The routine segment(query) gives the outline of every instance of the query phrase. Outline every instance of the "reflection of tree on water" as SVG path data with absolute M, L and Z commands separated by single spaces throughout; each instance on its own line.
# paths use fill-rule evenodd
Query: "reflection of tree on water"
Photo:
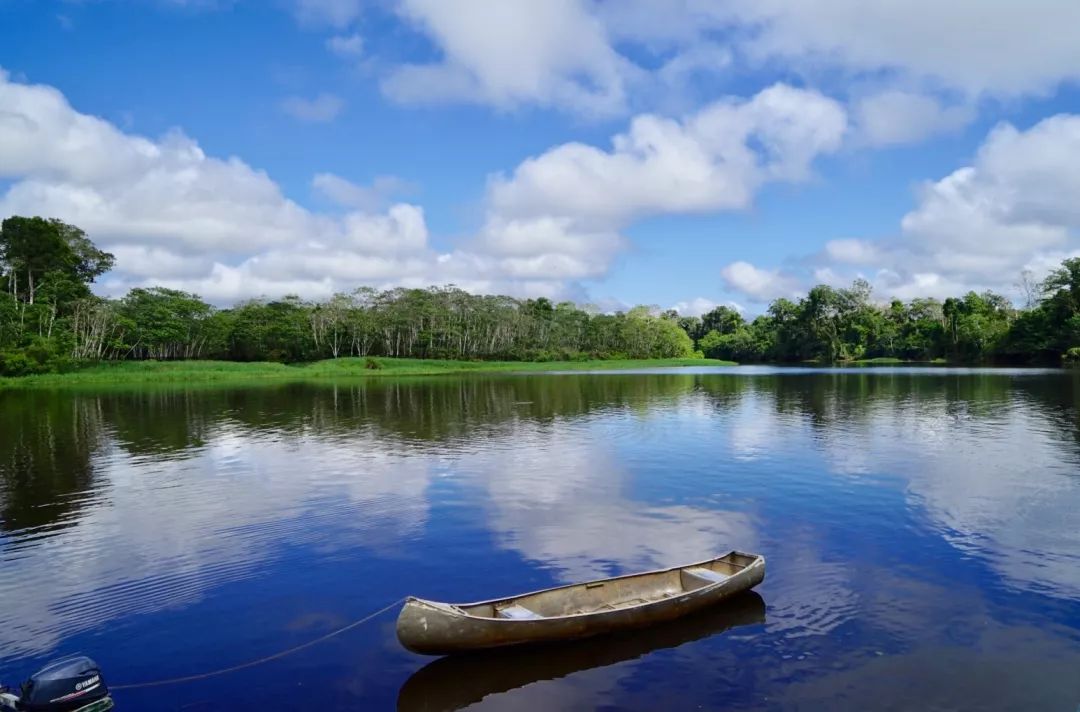
M 733 628 L 765 622 L 765 603 L 758 594 L 750 592 L 724 604 L 692 616 L 652 627 L 569 643 L 489 651 L 474 654 L 441 658 L 420 669 L 406 681 L 399 692 L 397 709 L 402 712 L 438 712 L 461 709 L 492 695 L 507 692 L 539 681 L 556 680 L 581 671 L 608 666 L 642 657 L 657 650 L 675 647 L 716 635 Z
M 175 389 L 148 389 L 139 391 L 124 391 L 84 397 L 98 401 L 117 443 L 132 455 L 156 455 L 180 452 L 203 445 L 207 441 L 211 426 L 228 414 L 227 402 L 221 392 Z
M 445 442 L 470 437 L 478 427 L 497 426 L 523 420 L 546 424 L 562 418 L 581 416 L 612 409 L 643 407 L 657 398 L 687 394 L 693 389 L 693 377 L 684 375 L 583 377 L 577 375 L 549 376 L 540 377 L 520 376 L 450 378 L 382 382 L 341 383 L 330 386 L 312 386 L 313 407 L 322 415 L 321 421 L 333 428 L 348 430 L 361 423 L 377 428 L 380 433 L 413 441 Z
M 45 392 L 0 392 L 0 531 L 33 530 L 38 535 L 74 524 L 80 509 L 86 505 L 86 499 L 77 495 L 92 489 L 94 481 L 93 457 L 104 445 L 103 416 L 96 401 L 59 396 Z
M 882 413 L 901 407 L 925 408 L 956 418 L 991 418 L 1016 405 L 1016 396 L 1021 395 L 1035 407 L 1032 411 L 1046 417 L 1063 441 L 1080 441 L 1080 373 L 1055 372 L 993 371 L 972 372 L 912 369 L 903 371 L 853 368 L 849 370 L 811 371 L 748 376 L 735 373 L 699 376 L 696 385 L 720 409 L 734 408 L 749 394 L 769 398 L 777 414 L 804 417 L 814 428 L 827 429 L 839 424 L 871 426 Z
M 993 374 L 851 372 L 772 375 L 693 375 L 687 374 L 452 377 L 302 383 L 236 388 L 129 388 L 101 391 L 7 391 L 0 397 L 0 530 L 13 531 L 34 527 L 66 526 L 77 521 L 72 515 L 89 500 L 72 495 L 93 489 L 93 457 L 110 435 L 120 448 L 135 456 L 185 455 L 211 441 L 222 426 L 239 427 L 263 437 L 290 437 L 313 433 L 348 437 L 365 430 L 374 435 L 403 440 L 403 445 L 448 444 L 469 439 L 478 428 L 498 428 L 523 420 L 541 424 L 620 409 L 643 413 L 655 408 L 658 399 L 683 398 L 699 391 L 721 410 L 734 409 L 751 395 L 768 399 L 777 414 L 798 416 L 825 433 L 838 423 L 868 429 L 882 412 L 895 410 L 899 404 L 957 418 L 986 418 L 1015 405 L 1017 395 L 1036 406 L 1032 411 L 1043 416 L 1060 442 L 1074 444 L 1080 441 L 1080 413 L 1077 408 L 1080 375 L 1013 376 Z
M 542 423 L 608 409 L 645 406 L 656 398 L 688 394 L 693 388 L 693 377 L 685 375 L 585 377 L 574 375 L 533 377 L 443 377 L 412 379 L 382 379 L 297 383 L 255 387 L 197 391 L 169 390 L 99 395 L 121 446 L 133 454 L 150 454 L 188 449 L 208 441 L 214 427 L 226 424 L 264 435 L 288 436 L 309 433 L 349 435 L 370 427 L 379 435 L 418 441 L 444 442 L 470 436 L 475 428 L 525 419 Z
M 689 393 L 694 379 L 685 375 L 580 377 L 574 376 L 357 380 L 351 382 L 283 384 L 241 388 L 127 388 L 99 391 L 5 391 L 0 400 L 0 531 L 18 531 L 37 527 L 62 528 L 76 523 L 75 513 L 94 499 L 74 495 L 94 490 L 93 458 L 110 439 L 131 456 L 176 458 L 194 454 L 228 427 L 237 427 L 263 438 L 286 438 L 308 434 L 351 436 L 364 429 L 381 438 L 399 439 L 411 447 L 423 442 L 444 443 L 471 437 L 476 428 L 496 427 L 523 419 L 543 423 L 611 408 L 644 407 L 653 399 Z
M 1063 443 L 1071 443 L 1080 445 L 1080 369 L 1074 369 L 1068 376 L 1057 379 L 1018 379 L 1014 386 L 1016 395 L 1020 395 L 1038 406 L 1038 412 L 1046 417 L 1053 427 L 1055 433 Z

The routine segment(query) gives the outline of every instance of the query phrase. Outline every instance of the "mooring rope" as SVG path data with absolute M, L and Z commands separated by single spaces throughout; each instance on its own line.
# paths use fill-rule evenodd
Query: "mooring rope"
M 257 666 L 268 662 L 282 658 L 330 639 L 355 628 L 373 619 L 399 605 L 404 601 L 406 597 L 402 597 L 375 612 L 315 639 L 277 653 L 254 660 L 224 668 L 197 674 L 180 677 L 137 683 L 117 685 L 108 685 L 109 689 L 113 691 L 155 687 L 195 681 L 218 676 Z

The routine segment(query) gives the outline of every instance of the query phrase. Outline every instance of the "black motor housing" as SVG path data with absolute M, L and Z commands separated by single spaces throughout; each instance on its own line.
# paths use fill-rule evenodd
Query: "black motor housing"
M 28 712 L 71 712 L 109 696 L 106 684 L 98 666 L 93 660 L 84 656 L 73 656 L 50 663 L 22 685 L 19 708 Z

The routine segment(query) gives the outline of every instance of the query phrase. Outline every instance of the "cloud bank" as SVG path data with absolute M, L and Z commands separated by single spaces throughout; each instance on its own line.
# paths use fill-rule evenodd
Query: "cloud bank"
M 927 296 L 944 297 L 970 290 L 1008 291 L 1025 269 L 1041 277 L 1067 257 L 1080 255 L 1080 206 L 1074 197 L 1080 193 L 1080 115 L 1062 114 L 1045 119 L 1024 131 L 1008 123 L 999 124 L 984 140 L 971 163 L 936 181 L 925 182 L 918 190 L 916 207 L 901 220 L 898 235 L 888 240 L 837 239 L 827 243 L 823 251 L 786 272 L 767 270 L 739 262 L 724 268 L 729 287 L 758 300 L 774 298 L 795 284 L 807 287 L 815 277 L 847 282 L 859 275 L 870 278 L 881 296 L 914 297 Z M 775 280 L 787 279 L 786 286 Z
M 825 0 L 813 3 L 793 3 L 786 0 L 732 0 L 728 2 L 629 0 L 462 0 L 451 4 L 437 0 L 397 0 L 386 6 L 429 43 L 439 59 L 424 63 L 387 61 L 382 87 L 387 97 L 403 103 L 473 102 L 508 109 L 529 105 L 556 108 L 582 115 L 600 117 L 632 111 L 638 94 L 673 88 L 688 71 L 726 78 L 734 65 L 751 69 L 780 67 L 800 75 L 840 76 L 923 97 L 904 106 L 911 129 L 880 129 L 881 120 L 893 123 L 897 117 L 871 118 L 871 134 L 891 143 L 934 124 L 950 126 L 962 120 L 966 109 L 942 108 L 934 92 L 954 93 L 971 100 L 979 97 L 1010 98 L 1047 94 L 1063 83 L 1080 80 L 1080 47 L 1073 28 L 1080 26 L 1080 4 L 1049 0 L 1020 3 L 961 0 L 943 4 L 932 0 L 867 5 L 859 0 Z M 295 0 L 300 18 L 316 18 L 338 29 L 358 19 L 364 9 L 358 0 Z M 886 95 L 879 102 L 897 101 Z
M 649 114 L 633 117 L 626 132 L 615 135 L 608 150 L 580 143 L 563 144 L 524 161 L 511 173 L 492 177 L 485 196 L 486 218 L 477 233 L 446 253 L 432 249 L 423 207 L 393 199 L 406 185 L 389 176 L 364 187 L 329 173 L 314 177 L 313 188 L 345 211 L 316 212 L 286 197 L 275 180 L 236 157 L 209 157 L 192 138 L 177 129 L 156 140 L 127 133 L 108 122 L 79 112 L 53 87 L 20 83 L 0 73 L 0 178 L 12 183 L 0 196 L 0 213 L 52 215 L 83 227 L 100 245 L 118 255 L 117 268 L 101 285 L 110 294 L 120 293 L 134 286 L 157 285 L 193 291 L 219 303 L 261 295 L 297 294 L 317 298 L 361 285 L 418 286 L 451 283 L 473 290 L 552 296 L 575 295 L 576 281 L 604 276 L 627 243 L 619 232 L 633 221 L 652 214 L 708 212 L 745 209 L 764 184 L 806 179 L 816 156 L 838 149 L 847 126 L 841 105 L 816 92 L 776 84 L 749 99 L 724 98 L 678 120 Z

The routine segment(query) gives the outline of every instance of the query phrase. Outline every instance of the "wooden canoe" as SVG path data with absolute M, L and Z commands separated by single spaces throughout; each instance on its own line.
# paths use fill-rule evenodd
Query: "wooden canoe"
M 560 679 L 582 671 L 604 667 L 643 657 L 659 650 L 674 648 L 726 632 L 737 627 L 765 623 L 766 604 L 756 592 L 743 592 L 723 603 L 660 625 L 623 631 L 582 640 L 484 650 L 458 655 L 437 658 L 414 673 L 399 690 L 396 712 L 451 712 L 538 681 Z
M 454 604 L 408 598 L 397 620 L 397 635 L 403 646 L 417 653 L 439 655 L 511 645 L 575 639 L 672 620 L 713 605 L 757 585 L 764 579 L 765 563 L 763 556 L 732 551 L 720 557 L 683 566 L 558 587 L 511 597 L 472 603 Z

